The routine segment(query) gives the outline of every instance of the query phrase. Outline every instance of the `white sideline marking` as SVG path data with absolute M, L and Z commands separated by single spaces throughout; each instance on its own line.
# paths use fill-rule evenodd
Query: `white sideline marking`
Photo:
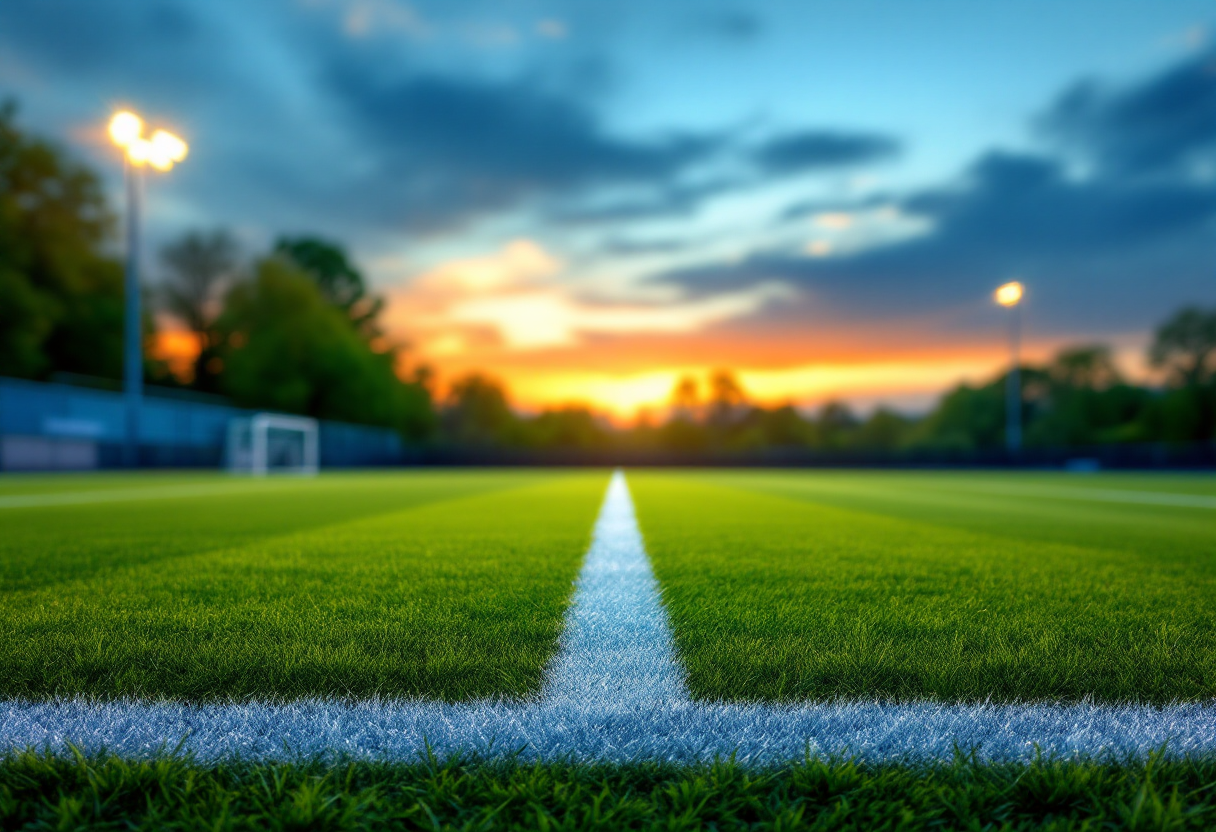
M 34 746 L 64 753 L 69 742 L 88 753 L 104 749 L 129 757 L 146 757 L 178 749 L 202 759 L 293 759 L 312 756 L 413 760 L 428 746 L 440 756 L 460 754 L 622 762 L 642 759 L 693 762 L 734 754 L 741 763 L 764 764 L 803 759 L 806 754 L 848 753 L 867 760 L 950 759 L 957 748 L 976 751 L 982 759 L 1020 760 L 1036 755 L 1141 757 L 1166 745 L 1168 753 L 1179 756 L 1216 753 L 1216 705 L 1210 703 L 1161 706 L 888 704 L 873 702 L 834 702 L 787 706 L 691 702 L 675 657 L 668 623 L 634 517 L 624 476 L 617 472 L 611 482 L 569 612 L 559 654 L 548 673 L 541 698 L 533 702 L 482 702 L 455 704 L 411 700 L 333 701 L 192 705 L 125 701 L 107 703 L 82 700 L 0 703 L 0 749 Z

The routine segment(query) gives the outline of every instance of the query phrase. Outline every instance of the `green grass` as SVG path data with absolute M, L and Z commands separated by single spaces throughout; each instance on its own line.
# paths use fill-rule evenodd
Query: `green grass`
M 1065 499 L 1062 488 L 1216 494 L 1211 478 L 950 473 L 754 472 L 636 473 L 630 479 L 641 523 L 694 695 L 708 699 L 790 701 L 842 697 L 959 700 L 1076 700 L 1168 702 L 1216 697 L 1216 510 Z
M 846 760 L 816 761 L 770 770 L 748 770 L 728 762 L 685 767 L 662 765 L 603 766 L 422 760 L 413 764 L 236 764 L 207 767 L 176 759 L 131 762 L 106 757 L 66 759 L 26 753 L 0 760 L 0 827 L 38 829 L 428 829 L 876 830 L 897 829 L 1201 830 L 1216 825 L 1216 762 L 1152 760 L 1140 764 L 1040 761 L 1028 764 L 990 765 L 960 757 L 951 763 L 927 766 L 863 765 Z
M 254 482 L 182 476 L 161 479 L 165 485 L 204 484 L 223 491 L 199 496 L 0 510 L 0 697 L 42 698 L 50 695 L 131 696 L 202 701 L 247 697 L 289 699 L 310 696 L 412 696 L 450 700 L 531 694 L 539 689 L 542 670 L 554 651 L 569 597 L 608 478 L 602 473 L 474 472 L 327 475 L 316 480 Z M 133 487 L 128 477 L 58 480 L 59 491 Z M 141 490 L 158 481 L 140 479 Z

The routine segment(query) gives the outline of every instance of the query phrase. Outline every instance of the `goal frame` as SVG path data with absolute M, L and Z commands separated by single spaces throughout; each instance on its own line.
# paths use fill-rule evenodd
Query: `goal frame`
M 319 425 L 317 420 L 307 417 L 268 413 L 258 413 L 249 417 L 232 419 L 228 424 L 227 453 L 228 469 L 234 473 L 248 473 L 254 476 L 266 476 L 272 473 L 306 476 L 317 475 L 319 468 Z M 300 467 L 284 468 L 272 468 L 269 463 L 269 434 L 272 429 L 301 433 L 303 438 L 303 458 Z M 248 451 L 243 448 L 242 435 L 248 430 Z

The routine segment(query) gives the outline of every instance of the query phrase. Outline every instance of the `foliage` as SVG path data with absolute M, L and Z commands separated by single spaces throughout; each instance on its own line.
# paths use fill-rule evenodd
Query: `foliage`
M 426 434 L 431 418 L 429 395 L 420 385 L 403 383 L 396 375 L 394 352 L 375 353 L 344 313 L 327 302 L 315 282 L 285 259 L 274 257 L 259 262 L 251 279 L 233 285 L 225 300 L 223 310 L 214 325 L 222 346 L 217 347 L 221 376 L 221 389 L 240 405 L 276 409 L 333 419 L 394 427 L 410 437 Z
M 195 359 L 190 381 L 196 389 L 213 392 L 220 388 L 219 372 L 222 367 L 220 352 L 222 337 L 214 326 L 220 310 L 221 294 L 225 284 L 232 281 L 238 266 L 238 247 L 233 237 L 221 228 L 209 233 L 194 231 L 188 232 L 162 250 L 161 257 L 168 273 L 160 288 L 165 308 L 198 337 L 200 349 Z
M 1214 634 L 1210 598 L 1216 582 L 1210 509 L 1094 500 L 1065 475 L 999 475 L 975 473 L 752 472 L 639 472 L 629 475 L 637 510 L 693 696 L 714 700 L 898 699 L 960 701 L 1098 700 L 1104 702 L 1202 700 L 1216 696 L 1216 654 L 1209 648 Z M 1204 477 L 1092 475 L 1084 489 L 1216 493 Z
M 0 697 L 10 699 L 70 695 L 211 701 L 235 698 L 414 697 L 462 700 L 535 694 L 557 644 L 569 595 L 607 482 L 604 472 L 565 473 L 513 471 L 328 475 L 317 479 L 268 482 L 195 475 L 141 483 L 141 489 L 186 487 L 182 497 L 5 510 L 0 559 Z M 121 487 L 121 477 L 102 485 L 75 477 L 54 482 L 52 494 L 87 487 Z
M 340 244 L 311 236 L 279 238 L 275 247 L 275 253 L 289 260 L 313 279 L 327 301 L 345 312 L 357 329 L 369 337 L 377 336 L 376 320 L 383 307 L 383 298 L 369 296 L 363 274 L 356 268 Z
M 753 769 L 728 760 L 689 766 L 670 764 L 606 765 L 424 758 L 408 763 L 336 762 L 261 763 L 236 762 L 208 765 L 166 755 L 136 762 L 108 756 L 59 757 L 27 750 L 0 759 L 0 824 L 6 828 L 203 830 L 371 829 L 586 830 L 592 829 L 849 830 L 900 829 L 1209 830 L 1216 819 L 1216 763 L 1209 759 L 1179 760 L 1155 756 L 1146 761 L 1036 759 L 1030 763 L 986 764 L 963 752 L 950 762 L 918 764 L 870 764 L 850 759 L 815 759 L 779 768 Z
M 1166 369 L 1177 386 L 1202 386 L 1216 381 L 1216 308 L 1207 310 L 1191 305 L 1181 310 L 1157 329 L 1148 355 L 1153 366 Z
M 504 389 L 494 378 L 478 373 L 473 373 L 453 381 L 440 417 L 445 438 L 458 444 L 473 447 L 487 447 L 497 445 L 511 444 L 516 432 L 518 418 L 511 408 Z
M 734 373 L 724 369 L 713 372 L 704 386 L 693 375 L 678 379 L 666 423 L 617 431 L 582 407 L 556 408 L 532 417 L 515 414 L 501 385 L 481 373 L 454 382 L 438 434 L 425 368 L 415 368 L 413 382 L 398 379 L 399 351 L 382 336 L 378 322 L 384 300 L 370 293 L 363 275 L 339 243 L 314 236 L 282 237 L 251 278 L 239 280 L 235 244 L 225 232 L 187 233 L 162 252 L 170 276 L 161 293 L 166 308 L 199 336 L 201 350 L 194 360 L 193 388 L 231 394 L 238 403 L 395 428 L 411 439 L 475 447 L 654 449 L 693 453 L 780 448 L 810 448 L 835 452 L 900 453 L 912 450 L 967 453 L 1003 447 L 1005 427 L 1004 378 L 948 391 L 928 415 L 918 419 L 881 409 L 864 418 L 831 401 L 809 416 L 787 405 L 755 406 Z M 115 379 L 122 373 L 123 276 L 120 265 L 105 253 L 114 226 L 97 175 L 48 142 L 26 134 L 17 126 L 15 105 L 0 106 L 0 374 L 43 379 L 56 370 Z M 1088 344 L 1066 350 L 1044 367 L 1022 367 L 1024 434 L 1028 447 L 1069 447 L 1128 442 L 1204 443 L 1216 438 L 1216 309 L 1184 307 L 1158 328 L 1148 358 L 1170 383 L 1162 391 L 1122 381 L 1106 347 Z M 146 360 L 147 378 L 166 384 L 169 372 L 158 361 Z M 148 315 L 143 328 L 150 333 L 155 325 Z
M 115 378 L 121 377 L 122 350 L 123 278 L 120 266 L 102 253 L 112 223 L 97 176 L 48 142 L 25 134 L 17 124 L 15 104 L 0 104 L 0 374 L 38 378 L 56 370 Z

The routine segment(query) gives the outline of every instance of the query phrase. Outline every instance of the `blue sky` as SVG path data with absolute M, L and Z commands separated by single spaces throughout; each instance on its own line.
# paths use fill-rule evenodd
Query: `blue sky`
M 156 277 L 155 247 L 186 228 L 227 226 L 256 254 L 280 233 L 316 233 L 346 242 L 390 303 L 388 319 L 414 361 L 427 360 L 449 375 L 477 367 L 501 374 L 525 403 L 584 398 L 619 411 L 659 400 L 677 373 L 733 366 L 758 395 L 812 403 L 834 396 L 915 407 L 950 382 L 997 371 L 1002 358 L 991 288 L 1015 276 L 1026 282 L 1031 353 L 1040 356 L 1069 341 L 1103 339 L 1117 345 L 1132 370 L 1153 325 L 1182 303 L 1216 303 L 1216 68 L 1210 2 L 978 2 L 630 3 L 573 2 L 407 3 L 390 0 L 189 1 L 9 0 L 0 9 L 0 93 L 16 97 L 25 123 L 95 162 L 117 193 L 117 162 L 100 129 L 114 107 L 129 106 L 187 136 L 193 149 L 187 162 L 151 185 L 149 275 Z

